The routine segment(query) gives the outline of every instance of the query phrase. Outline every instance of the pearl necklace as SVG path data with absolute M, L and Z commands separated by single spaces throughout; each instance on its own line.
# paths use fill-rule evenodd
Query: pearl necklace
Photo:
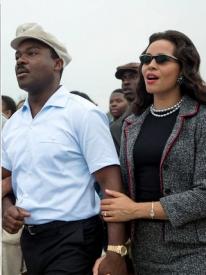
M 179 109 L 182 103 L 183 99 L 183 97 L 181 100 L 171 107 L 163 109 L 155 109 L 153 103 L 150 107 L 150 111 L 153 116 L 158 117 L 164 117 L 169 115 L 173 113 Z

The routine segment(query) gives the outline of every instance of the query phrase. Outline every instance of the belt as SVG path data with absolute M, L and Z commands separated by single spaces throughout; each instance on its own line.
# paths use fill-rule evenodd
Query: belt
M 59 227 L 63 226 L 67 224 L 69 225 L 76 224 L 84 222 L 89 222 L 94 220 L 94 221 L 98 219 L 99 217 L 98 215 L 90 218 L 81 220 L 73 221 L 53 221 L 48 223 L 42 224 L 26 224 L 24 225 L 24 229 L 31 235 L 36 235 L 41 233 L 50 231 L 56 229 L 61 228 Z
M 53 221 L 53 222 L 42 224 L 37 225 L 27 224 L 24 225 L 24 229 L 26 229 L 26 230 L 30 235 L 34 235 L 48 231 L 59 228 L 60 227 L 66 224 L 68 222 L 64 221 Z

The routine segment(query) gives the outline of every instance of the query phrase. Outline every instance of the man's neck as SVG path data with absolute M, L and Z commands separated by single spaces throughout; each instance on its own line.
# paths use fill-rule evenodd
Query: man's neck
M 36 115 L 42 108 L 51 96 L 57 91 L 60 86 L 61 85 L 58 85 L 52 89 L 42 90 L 43 91 L 36 93 L 38 92 L 33 93 L 29 92 L 28 100 L 30 107 L 33 119 Z

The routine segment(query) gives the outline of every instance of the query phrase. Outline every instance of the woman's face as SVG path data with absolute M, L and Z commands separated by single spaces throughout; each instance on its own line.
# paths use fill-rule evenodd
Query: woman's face
M 177 83 L 177 79 L 180 75 L 180 66 L 177 60 L 172 58 L 168 58 L 168 60 L 165 60 L 164 57 L 156 60 L 153 57 L 150 63 L 147 59 L 146 63 L 142 65 L 142 72 L 144 79 L 146 87 L 147 92 L 151 94 L 156 95 L 163 96 L 169 93 L 180 93 L 180 89 Z M 151 43 L 146 52 L 146 54 L 153 56 L 162 55 L 166 55 L 174 58 L 175 45 L 169 41 L 161 39 Z M 163 63 L 158 63 L 159 61 Z

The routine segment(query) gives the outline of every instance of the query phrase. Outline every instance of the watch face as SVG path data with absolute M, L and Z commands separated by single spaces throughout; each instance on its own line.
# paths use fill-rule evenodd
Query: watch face
M 122 246 L 121 249 L 121 255 L 124 256 L 127 254 L 127 248 L 124 246 Z
M 118 246 L 112 245 L 108 245 L 107 250 L 110 251 L 120 254 L 122 257 L 126 255 L 127 255 L 127 247 L 123 245 L 116 245 Z

